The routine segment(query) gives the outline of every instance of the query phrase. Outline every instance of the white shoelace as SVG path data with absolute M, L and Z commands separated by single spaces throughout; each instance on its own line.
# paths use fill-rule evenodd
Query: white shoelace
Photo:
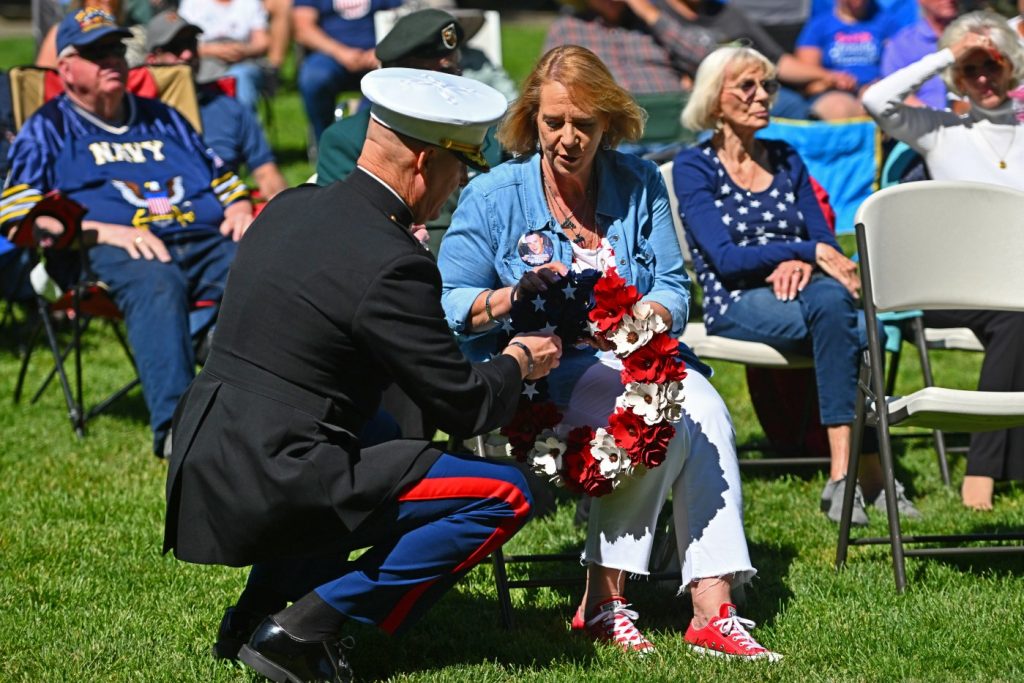
M 610 609 L 604 609 L 597 615 L 586 622 L 588 629 L 599 627 L 613 642 L 634 645 L 650 644 L 646 638 L 642 635 L 633 622 L 639 618 L 638 612 L 628 609 L 631 605 L 615 601 Z
M 741 647 L 747 650 L 758 649 L 764 649 L 751 635 L 747 629 L 753 629 L 756 625 L 754 621 L 736 615 L 726 618 L 719 618 L 713 623 L 723 636 L 729 637 Z

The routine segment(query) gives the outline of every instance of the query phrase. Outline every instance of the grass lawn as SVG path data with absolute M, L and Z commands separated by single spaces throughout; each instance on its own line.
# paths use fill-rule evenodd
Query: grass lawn
M 738 675 L 741 680 L 1024 681 L 1024 561 L 1019 557 L 908 560 L 909 590 L 896 595 L 888 553 L 883 548 L 855 549 L 845 571 L 833 570 L 836 530 L 816 509 L 825 473 L 806 469 L 744 475 L 747 533 L 758 576 L 747 591 L 744 615 L 759 622 L 754 635 L 787 657 L 779 664 L 733 664 L 693 656 L 681 641 L 690 610 L 688 598 L 675 598 L 675 586 L 634 582 L 629 594 L 659 652 L 641 661 L 571 636 L 567 625 L 580 589 L 535 589 L 513 593 L 517 625 L 509 632 L 497 626 L 497 603 L 489 564 L 473 570 L 408 636 L 395 641 L 363 626 L 349 630 L 358 643 L 351 656 L 359 680 L 434 681 L 713 681 Z M 137 391 L 90 424 L 88 438 L 78 441 L 69 429 L 59 389 L 51 387 L 36 405 L 2 403 L 0 423 L 0 681 L 256 681 L 242 668 L 215 661 L 207 654 L 223 609 L 232 603 L 244 583 L 245 570 L 188 565 L 161 555 L 165 465 L 150 455 L 145 409 Z M 911 533 L 971 532 L 1024 527 L 1024 487 L 1002 489 L 993 513 L 970 513 L 961 508 L 955 491 L 942 487 L 928 438 L 898 440 L 899 471 L 925 517 L 904 527 Z M 299 182 L 311 173 L 304 152 L 305 121 L 293 88 L 277 100 L 271 138 L 290 182 Z M 532 522 L 508 545 L 511 552 L 576 551 L 584 534 L 572 524 L 573 502 L 564 499 L 553 516 Z M 128 379 L 128 369 L 109 332 L 99 327 L 86 338 L 86 392 L 95 399 Z M 713 381 L 732 410 L 740 444 L 762 439 L 741 367 L 719 363 Z M 520 79 L 541 48 L 543 26 L 505 27 L 506 63 Z M 945 352 L 935 354 L 937 380 L 965 388 L 975 385 L 980 355 Z M 11 397 L 17 373 L 17 334 L 8 327 L 0 332 L 0 397 Z M 25 40 L 0 43 L 0 64 L 23 63 L 32 52 Z M 918 387 L 920 372 L 910 353 L 902 365 L 898 387 Z M 46 372 L 46 351 L 40 346 L 29 372 L 28 387 L 35 387 Z M 874 513 L 869 534 L 885 533 L 884 515 Z M 952 459 L 955 481 L 963 475 L 963 456 Z M 552 571 L 583 573 L 573 565 Z

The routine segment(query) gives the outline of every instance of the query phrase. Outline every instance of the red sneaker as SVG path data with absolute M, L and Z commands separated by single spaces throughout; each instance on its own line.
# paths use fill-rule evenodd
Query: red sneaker
M 630 605 L 620 596 L 614 596 L 599 604 L 597 615 L 585 621 L 582 610 L 577 610 L 570 625 L 573 631 L 585 631 L 593 641 L 612 643 L 627 652 L 635 652 L 639 654 L 648 654 L 654 652 L 654 645 L 642 635 L 633 622 L 639 618 L 638 612 L 628 609 Z
M 583 608 L 579 607 L 573 616 L 570 627 L 572 632 L 582 632 L 586 630 L 586 623 L 584 617 Z
M 751 636 L 747 629 L 752 629 L 756 625 L 753 621 L 739 617 L 734 605 L 725 602 L 720 608 L 719 617 L 711 620 L 706 626 L 698 630 L 690 624 L 685 635 L 685 640 L 695 652 L 717 656 L 740 658 L 747 660 L 760 660 L 777 661 L 781 659 L 782 655 L 764 648 Z

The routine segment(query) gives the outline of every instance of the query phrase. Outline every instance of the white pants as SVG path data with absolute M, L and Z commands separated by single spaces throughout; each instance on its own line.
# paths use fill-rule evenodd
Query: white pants
M 733 586 L 748 582 L 756 573 L 749 559 L 742 518 L 742 497 L 733 426 L 725 404 L 708 379 L 691 369 L 684 380 L 684 415 L 669 446 L 664 463 L 640 476 L 627 477 L 612 494 L 593 499 L 590 509 L 588 535 L 582 561 L 637 574 L 648 575 L 658 515 L 668 494 L 672 493 L 674 524 L 682 571 L 682 590 L 698 579 L 733 575 Z M 606 425 L 616 399 L 623 389 L 619 375 L 622 365 L 617 359 L 608 358 L 588 369 L 574 388 L 562 425 L 569 428 L 587 425 L 595 428 Z

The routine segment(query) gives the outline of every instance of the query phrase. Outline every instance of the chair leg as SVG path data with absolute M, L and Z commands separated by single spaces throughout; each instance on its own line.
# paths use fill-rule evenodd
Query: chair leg
M 496 591 L 498 595 L 501 625 L 506 629 L 511 629 L 513 619 L 511 597 L 506 565 L 502 549 L 500 547 L 491 555 L 493 560 Z M 477 456 L 482 458 L 486 457 L 486 444 L 484 435 L 476 435 L 475 440 L 475 448 Z
M 511 629 L 513 624 L 513 616 L 511 598 L 506 567 L 502 549 L 498 548 L 492 555 L 494 570 L 496 589 L 498 595 L 500 614 L 500 619 L 502 627 L 507 630 Z
M 64 366 L 63 356 L 56 337 L 56 332 L 49 317 L 49 312 L 47 304 L 41 297 L 37 297 L 40 316 L 46 334 L 68 410 L 69 419 L 77 436 L 84 437 L 84 431 L 82 419 L 82 411 L 80 403 L 76 403 Z M 78 336 L 76 333 L 75 342 Z
M 836 569 L 844 567 L 848 554 L 853 503 L 862 444 L 862 432 L 865 424 L 866 392 L 866 384 L 868 380 L 868 364 L 865 353 L 865 359 L 861 362 L 855 407 L 855 418 L 852 428 L 850 450 L 844 490 L 844 495 L 837 547 L 836 562 Z
M 31 398 L 30 403 L 35 404 L 42 396 L 48 388 L 54 378 L 57 374 L 57 364 L 55 363 L 50 369 Z M 74 343 L 70 343 L 61 351 L 61 362 L 66 363 L 74 347 Z
M 82 327 L 81 302 L 82 286 L 78 285 L 75 289 L 73 300 L 74 310 L 74 317 L 72 321 L 73 345 L 74 351 L 76 386 L 76 391 L 78 411 L 77 417 L 78 421 L 75 427 L 77 435 L 84 436 L 85 425 L 83 381 L 81 350 Z
M 924 332 L 923 318 L 917 317 L 913 321 L 915 345 L 917 346 L 925 387 L 935 386 Z M 939 430 L 933 430 L 939 468 L 943 483 L 948 488 L 951 484 L 946 447 L 943 432 Z
M 891 548 L 892 549 L 894 577 L 897 591 L 901 593 L 905 590 L 906 583 L 904 549 L 898 511 L 898 505 L 896 494 L 892 452 L 888 426 L 888 417 L 883 406 L 879 414 L 878 434 L 879 438 L 880 455 L 884 486 Z
M 886 381 L 886 395 L 889 396 L 894 395 L 895 391 L 895 384 L 899 368 L 902 355 L 900 351 L 893 351 L 890 355 Z
M 42 330 L 42 323 L 38 322 L 29 337 L 28 344 L 25 349 L 20 368 L 14 392 L 13 401 L 16 404 L 20 402 L 24 385 L 25 378 L 34 347 Z

